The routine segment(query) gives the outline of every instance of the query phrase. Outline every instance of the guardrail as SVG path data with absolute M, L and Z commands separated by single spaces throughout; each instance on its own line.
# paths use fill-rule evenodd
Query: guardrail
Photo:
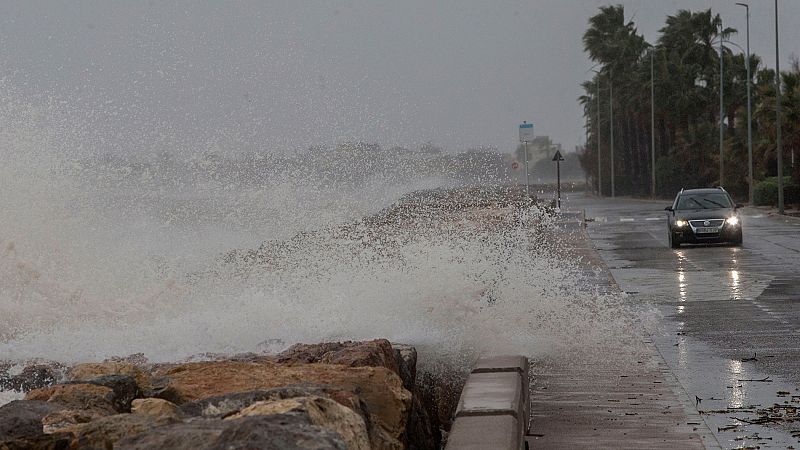
M 446 450 L 525 450 L 525 436 L 528 431 L 530 411 L 529 386 L 529 363 L 526 357 L 519 355 L 503 355 L 479 359 L 466 381 L 455 415 L 455 419 L 447 440 Z

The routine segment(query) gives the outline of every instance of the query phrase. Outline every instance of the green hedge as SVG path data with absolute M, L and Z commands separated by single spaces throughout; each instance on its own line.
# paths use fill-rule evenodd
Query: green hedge
M 778 177 L 771 177 L 765 179 L 754 186 L 753 203 L 759 206 L 777 206 L 778 194 Z M 784 186 L 784 204 L 800 204 L 800 186 L 792 182 L 791 177 L 784 176 L 783 180 Z

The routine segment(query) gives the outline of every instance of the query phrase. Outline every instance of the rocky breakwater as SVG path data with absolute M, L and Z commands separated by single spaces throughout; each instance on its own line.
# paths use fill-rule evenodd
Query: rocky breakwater
M 0 450 L 23 449 L 275 449 L 438 449 L 441 443 L 439 429 L 421 403 L 416 382 L 416 352 L 412 347 L 393 345 L 386 340 L 296 345 L 277 355 L 247 354 L 191 362 L 152 364 L 140 357 L 54 368 L 51 373 L 42 365 L 25 373 L 36 375 L 35 380 L 26 381 L 19 373 L 12 381 L 18 386 L 30 387 L 25 398 L 0 406 Z

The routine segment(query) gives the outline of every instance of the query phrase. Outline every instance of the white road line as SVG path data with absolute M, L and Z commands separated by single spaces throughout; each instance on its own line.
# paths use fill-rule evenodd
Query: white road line
M 633 222 L 636 220 L 633 218 L 620 218 L 620 222 Z
M 644 220 L 649 221 L 656 221 L 663 220 L 663 218 L 659 217 L 649 217 Z

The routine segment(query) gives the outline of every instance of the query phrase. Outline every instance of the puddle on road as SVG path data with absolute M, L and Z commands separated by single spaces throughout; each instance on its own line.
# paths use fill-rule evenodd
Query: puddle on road
M 655 300 L 659 303 L 672 302 L 677 304 L 672 312 L 682 313 L 682 304 L 687 302 L 756 299 L 769 287 L 771 282 L 775 277 L 769 275 L 748 273 L 735 268 L 728 270 L 716 270 L 700 271 L 679 264 L 677 271 L 668 271 L 656 269 L 624 267 L 619 269 L 612 268 L 613 274 L 620 286 L 626 286 L 639 292 L 646 293 L 648 298 Z

